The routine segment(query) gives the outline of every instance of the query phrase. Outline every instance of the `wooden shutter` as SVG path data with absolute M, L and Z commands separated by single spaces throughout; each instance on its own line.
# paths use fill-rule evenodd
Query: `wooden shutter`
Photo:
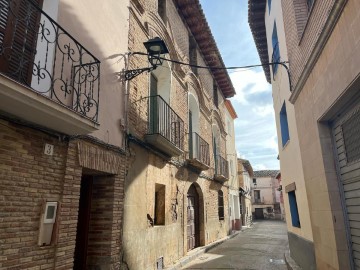
M 340 183 L 342 188 L 342 192 L 347 220 L 349 241 L 352 248 L 354 263 L 359 270 L 360 268 L 360 102 L 357 100 L 357 104 L 353 106 L 339 119 L 334 122 L 332 128 L 337 158 L 337 165 L 338 173 L 340 176 Z
M 41 8 L 42 4 L 42 0 L 33 1 L 29 0 L 0 0 L 1 7 L 0 18 L 0 42 L 3 48 L 3 53 L 0 59 L 0 71 L 20 82 L 29 85 L 31 84 L 32 71 L 34 58 L 36 53 L 36 45 L 41 12 L 31 2 L 36 3 Z

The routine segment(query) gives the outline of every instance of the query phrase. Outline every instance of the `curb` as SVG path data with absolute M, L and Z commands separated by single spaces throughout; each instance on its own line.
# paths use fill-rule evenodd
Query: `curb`
M 284 253 L 284 256 L 285 260 L 288 270 L 302 270 L 302 268 L 292 259 L 290 255 L 290 251 L 288 251 Z
M 243 228 L 239 231 L 236 231 L 236 232 L 222 239 L 216 241 L 205 246 L 200 247 L 193 251 L 191 251 L 186 255 L 173 264 L 163 269 L 166 270 L 177 270 L 184 266 L 201 255 L 218 246 L 228 240 L 235 237 L 241 232 L 247 229 L 252 228 L 250 227 L 245 227 L 247 228 Z

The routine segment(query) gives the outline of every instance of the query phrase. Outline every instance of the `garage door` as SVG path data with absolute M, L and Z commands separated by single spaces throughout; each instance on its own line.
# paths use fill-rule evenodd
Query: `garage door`
M 353 253 L 354 262 L 356 269 L 360 269 L 360 105 L 357 101 L 357 105 L 350 109 L 339 119 L 335 121 L 332 127 L 338 160 L 337 161 L 338 169 L 341 183 L 343 187 L 343 195 L 347 214 L 347 218 L 350 229 L 349 234 L 351 238 L 351 242 Z

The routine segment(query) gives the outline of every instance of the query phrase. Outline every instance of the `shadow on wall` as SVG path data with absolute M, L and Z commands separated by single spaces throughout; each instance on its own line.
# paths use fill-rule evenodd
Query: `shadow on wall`
M 80 19 L 74 8 L 63 1 L 59 1 L 59 15 L 58 22 L 66 31 L 77 39 L 79 43 L 85 47 L 88 51 L 101 61 L 100 68 L 100 87 L 99 110 L 99 116 L 100 130 L 94 132 L 94 135 L 98 137 L 105 142 L 124 147 L 124 139 L 121 133 L 124 131 L 125 99 L 125 89 L 126 85 L 124 81 L 119 80 L 118 73 L 125 67 L 125 58 L 120 55 L 125 52 L 113 51 L 109 52 L 107 56 L 104 51 L 104 46 L 100 43 L 101 41 L 95 32 L 101 33 L 96 29 L 92 32 L 88 31 L 89 27 Z M 98 12 L 102 10 L 102 6 L 99 2 L 99 8 L 94 7 L 86 12 Z M 124 39 L 128 40 L 128 32 L 124 30 Z M 91 17 L 90 13 L 83 18 Z M 93 14 L 94 19 L 97 14 Z M 114 57 L 114 55 L 119 55 L 118 57 Z

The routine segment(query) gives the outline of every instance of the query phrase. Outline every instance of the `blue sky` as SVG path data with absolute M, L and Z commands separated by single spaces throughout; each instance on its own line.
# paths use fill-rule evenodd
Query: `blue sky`
M 235 120 L 236 144 L 238 155 L 249 160 L 255 170 L 270 169 L 279 169 L 279 163 L 277 159 L 278 151 L 274 111 L 272 102 L 271 85 L 267 83 L 262 68 L 258 68 L 247 70 L 241 70 L 229 73 L 237 94 L 231 100 L 239 118 Z M 247 0 L 228 0 L 224 1 L 208 0 L 200 0 L 201 4 L 214 37 L 226 66 L 242 66 L 255 64 L 259 64 L 260 60 L 248 25 L 248 17 L 247 13 L 248 9 Z

